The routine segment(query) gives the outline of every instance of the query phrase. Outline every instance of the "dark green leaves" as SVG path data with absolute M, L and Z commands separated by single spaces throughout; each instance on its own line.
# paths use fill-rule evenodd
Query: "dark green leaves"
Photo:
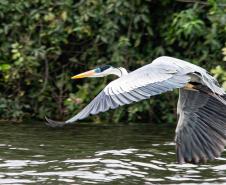
M 20 119 L 25 117 L 43 119 L 44 115 L 59 118 L 69 117 L 82 108 L 114 77 L 109 77 L 102 79 L 86 79 L 78 81 L 71 81 L 71 76 L 105 64 L 110 64 L 116 67 L 124 66 L 131 71 L 149 62 L 160 55 L 169 55 L 193 62 L 212 71 L 220 80 L 221 84 L 225 83 L 225 51 L 221 48 L 225 48 L 226 34 L 226 14 L 223 0 L 214 1 L 210 0 L 202 4 L 198 4 L 168 0 L 161 1 L 141 0 L 82 0 L 78 1 L 68 0 L 38 0 L 28 1 L 20 0 L 14 1 L 0 0 L 0 90 L 0 119 Z M 173 93 L 173 98 L 168 95 L 158 97 L 159 101 L 148 101 L 133 105 L 131 108 L 123 107 L 117 110 L 91 118 L 96 120 L 121 121 L 125 120 L 146 122 L 151 120 L 155 122 L 173 122 L 176 103 L 176 99 Z

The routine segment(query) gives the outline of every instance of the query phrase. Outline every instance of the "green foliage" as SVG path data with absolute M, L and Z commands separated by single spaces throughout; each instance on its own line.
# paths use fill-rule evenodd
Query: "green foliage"
M 176 13 L 173 16 L 173 20 L 170 26 L 169 31 L 166 36 L 166 40 L 171 44 L 178 42 L 179 46 L 185 47 L 191 43 L 186 42 L 188 41 L 186 40 L 196 39 L 202 37 L 203 35 L 202 31 L 205 30 L 205 23 L 201 20 L 199 16 L 200 12 L 199 8 L 197 5 L 193 7 Z
M 224 1 L 217 1 L 209 0 L 203 4 L 183 2 L 168 0 L 162 1 L 140 0 L 86 0 L 77 1 L 67 0 L 35 0 L 31 1 L 25 0 L 0 0 L 0 18 L 1 22 L 0 31 L 0 54 L 0 115 L 1 119 L 20 119 L 29 118 L 42 119 L 45 115 L 58 119 L 69 117 L 83 108 L 113 77 L 102 79 L 87 79 L 79 81 L 71 81 L 70 76 L 105 63 L 111 64 L 115 66 L 123 66 L 131 70 L 146 64 L 158 56 L 165 55 L 177 57 L 197 64 L 211 71 L 225 87 L 226 81 L 226 51 L 225 47 L 226 35 L 226 11 Z M 163 122 L 170 123 L 176 120 L 176 107 L 177 91 L 173 93 L 168 93 L 130 106 L 126 106 L 119 109 L 88 118 L 97 122 L 138 122 Z

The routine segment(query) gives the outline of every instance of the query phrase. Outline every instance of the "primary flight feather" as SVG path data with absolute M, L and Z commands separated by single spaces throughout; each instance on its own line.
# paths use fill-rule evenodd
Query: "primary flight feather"
M 46 118 L 47 122 L 46 124 L 52 127 L 60 127 L 84 119 L 90 115 L 94 115 L 124 105 L 150 98 L 152 96 L 176 89 L 179 89 L 179 97 L 177 111 L 179 118 L 176 130 L 176 138 L 175 136 L 176 145 L 177 161 L 180 163 L 188 162 L 195 163 L 205 162 L 209 159 L 213 159 L 220 156 L 226 144 L 226 94 L 215 79 L 205 69 L 185 61 L 170 57 L 164 56 L 156 59 L 150 64 L 144 66 L 134 71 L 129 73 L 123 68 L 117 68 L 107 65 L 102 66 L 90 71 L 72 77 L 73 79 L 89 77 L 101 77 L 113 74 L 118 76 L 119 78 L 109 83 L 84 109 L 74 116 L 64 122 L 54 121 Z

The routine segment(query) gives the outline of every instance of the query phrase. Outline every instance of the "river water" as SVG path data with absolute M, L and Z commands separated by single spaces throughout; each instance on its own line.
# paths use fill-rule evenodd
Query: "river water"
M 25 123 L 21 124 L 9 123 L 0 123 L 0 184 L 72 184 L 76 185 L 87 184 L 126 184 L 130 185 L 135 184 L 201 184 L 226 183 L 226 156 L 224 153 L 221 158 L 203 165 L 198 165 L 186 164 L 180 165 L 175 162 L 175 145 L 173 141 L 174 135 L 174 128 L 145 124 L 123 125 L 99 125 L 87 124 L 73 125 L 63 128 L 54 129 L 47 127 L 42 123 Z

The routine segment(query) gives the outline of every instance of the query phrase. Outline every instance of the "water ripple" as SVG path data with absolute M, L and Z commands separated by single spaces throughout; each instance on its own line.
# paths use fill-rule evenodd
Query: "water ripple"
M 26 126 L 17 127 L 14 131 L 6 126 L 0 132 L 0 184 L 30 184 L 34 183 L 39 184 L 117 184 L 172 184 L 217 184 L 226 182 L 226 174 L 225 155 L 205 165 L 184 164 L 180 165 L 175 162 L 175 145 L 172 141 L 173 135 L 169 135 L 169 130 L 160 132 L 158 128 L 140 125 L 136 127 L 132 126 L 118 127 L 81 127 L 74 129 L 51 130 L 44 127 L 32 127 Z

